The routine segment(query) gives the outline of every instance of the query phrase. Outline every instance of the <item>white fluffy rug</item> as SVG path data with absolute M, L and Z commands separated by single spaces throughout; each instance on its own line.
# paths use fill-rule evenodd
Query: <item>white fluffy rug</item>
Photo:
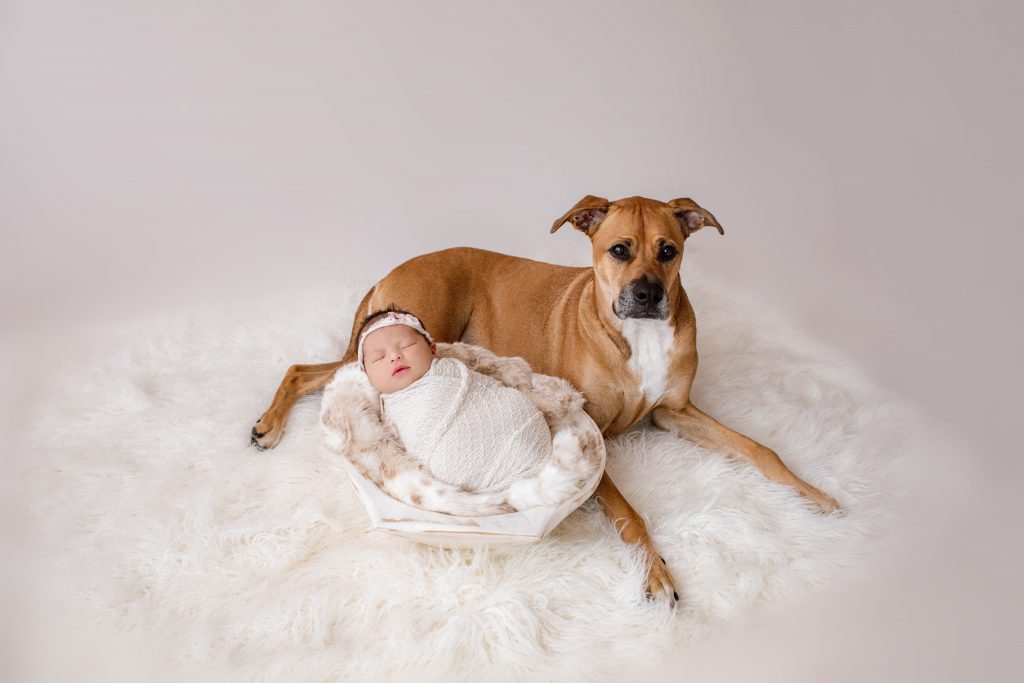
M 168 669 L 214 667 L 234 679 L 307 681 L 380 679 L 615 680 L 641 663 L 738 623 L 761 609 L 831 580 L 857 561 L 887 526 L 896 492 L 890 463 L 902 446 L 893 403 L 827 349 L 821 349 L 751 302 L 689 276 L 687 288 L 697 312 L 701 358 L 693 401 L 711 415 L 775 449 L 798 475 L 837 498 L 849 514 L 843 518 L 815 516 L 787 489 L 770 483 L 752 468 L 644 425 L 609 443 L 609 473 L 647 523 L 678 583 L 683 605 L 676 610 L 644 601 L 642 559 L 620 540 L 593 500 L 574 513 L 546 541 L 504 552 L 442 551 L 373 532 L 338 460 L 321 444 L 317 395 L 299 402 L 280 446 L 263 454 L 249 447 L 249 429 L 270 400 L 289 363 L 333 361 L 344 347 L 362 286 L 316 292 L 273 305 L 149 320 L 48 390 L 50 398 L 31 425 L 33 527 L 41 545 L 40 583 L 90 606 L 95 628 L 112 628 Z

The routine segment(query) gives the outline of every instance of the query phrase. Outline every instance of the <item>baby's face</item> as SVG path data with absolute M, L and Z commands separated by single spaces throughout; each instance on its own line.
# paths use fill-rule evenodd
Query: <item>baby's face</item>
M 366 337 L 363 343 L 363 361 L 365 370 L 371 384 L 377 391 L 386 394 L 403 389 L 422 377 L 429 370 L 434 354 L 434 348 L 415 330 L 405 325 L 397 324 L 375 330 Z

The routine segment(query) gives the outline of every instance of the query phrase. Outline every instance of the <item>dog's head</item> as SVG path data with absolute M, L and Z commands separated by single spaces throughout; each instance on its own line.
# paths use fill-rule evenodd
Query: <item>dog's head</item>
M 552 234 L 567 221 L 590 238 L 593 252 L 593 264 L 600 297 L 611 305 L 612 312 L 619 319 L 667 319 L 674 303 L 672 296 L 679 296 L 677 282 L 686 238 L 704 226 L 713 226 L 723 235 L 724 230 L 712 214 L 688 198 L 674 199 L 666 203 L 641 197 L 633 197 L 613 201 L 588 195 L 555 221 L 551 229 Z

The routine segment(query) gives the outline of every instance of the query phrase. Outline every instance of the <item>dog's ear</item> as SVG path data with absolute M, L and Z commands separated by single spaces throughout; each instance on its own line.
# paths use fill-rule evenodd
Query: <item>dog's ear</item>
M 554 222 L 550 232 L 554 233 L 567 221 L 572 223 L 573 227 L 590 236 L 607 214 L 610 202 L 603 198 L 587 195 L 562 216 Z
M 724 230 L 715 217 L 708 211 L 689 198 L 678 198 L 668 202 L 684 234 L 684 239 L 694 232 L 705 226 L 713 226 L 724 236 Z

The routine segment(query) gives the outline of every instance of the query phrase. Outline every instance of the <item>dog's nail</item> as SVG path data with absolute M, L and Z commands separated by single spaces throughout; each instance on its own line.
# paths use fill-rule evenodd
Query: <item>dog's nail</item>
M 250 445 L 256 448 L 257 450 L 262 451 L 266 450 L 257 440 L 255 437 L 251 437 Z
M 662 563 L 667 566 L 667 564 L 664 559 L 664 558 L 659 557 L 660 560 L 661 558 Z
M 648 602 L 652 601 L 654 596 L 651 592 L 645 592 L 645 597 Z
M 678 602 L 679 600 L 679 596 L 677 592 L 675 590 L 673 593 L 674 600 Z

